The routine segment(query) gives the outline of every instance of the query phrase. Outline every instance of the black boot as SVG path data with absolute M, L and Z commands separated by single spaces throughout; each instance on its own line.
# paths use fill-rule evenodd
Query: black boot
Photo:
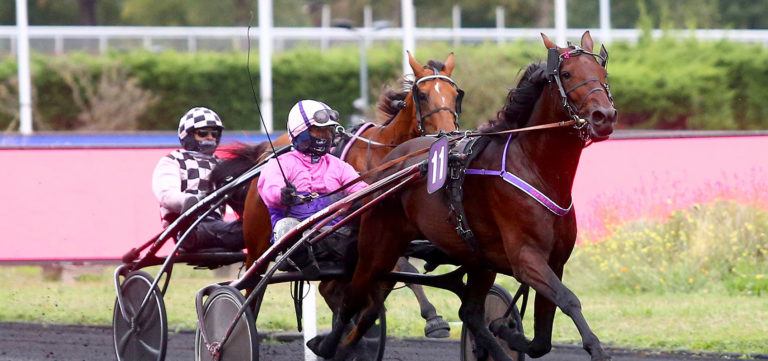
M 283 271 L 288 271 L 299 270 L 303 275 L 309 279 L 316 279 L 319 275 L 320 272 L 319 267 L 312 251 L 312 246 L 308 244 L 303 244 L 288 257 L 288 262 L 283 264 L 279 269 Z

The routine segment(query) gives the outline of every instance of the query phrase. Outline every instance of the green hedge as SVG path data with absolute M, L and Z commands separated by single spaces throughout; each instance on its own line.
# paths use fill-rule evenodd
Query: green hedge
M 656 41 L 641 40 L 638 44 L 616 43 L 609 46 L 610 60 L 608 66 L 612 91 L 620 114 L 620 128 L 691 129 L 768 129 L 768 103 L 762 99 L 768 92 L 768 54 L 763 46 L 725 42 L 707 42 L 664 38 Z M 66 66 L 85 67 L 96 78 L 105 65 L 119 65 L 140 81 L 139 85 L 161 99 L 139 119 L 139 128 L 145 130 L 174 129 L 180 115 L 194 105 L 204 105 L 216 110 L 223 118 L 229 129 L 259 129 L 257 112 L 246 70 L 246 53 L 164 53 L 130 52 L 94 57 L 81 53 L 54 58 L 34 55 L 32 67 L 39 116 L 53 129 L 76 129 L 79 109 L 73 105 L 72 92 L 54 69 Z M 445 44 L 421 44 L 416 57 L 424 64 L 429 59 L 444 60 L 451 51 L 455 52 L 456 64 L 453 77 L 466 92 L 462 122 L 463 128 L 470 128 L 492 117 L 503 104 L 508 88 L 514 86 L 522 68 L 529 63 L 545 60 L 546 51 L 540 42 L 514 42 L 499 46 L 490 43 L 452 48 Z M 292 104 L 303 98 L 315 98 L 326 102 L 347 115 L 353 113 L 352 101 L 359 96 L 357 46 L 334 48 L 324 52 L 306 46 L 276 54 L 273 59 L 273 89 L 275 129 L 284 128 L 286 115 Z M 401 49 L 398 43 L 370 48 L 368 56 L 372 104 L 381 92 L 383 84 L 395 85 L 400 74 Z M 15 59 L 9 58 L 0 63 L 0 83 L 16 74 Z M 257 96 L 259 91 L 258 54 L 252 52 L 250 67 Z M 11 116 L 0 114 L 0 129 L 6 128 Z M 373 105 L 368 111 L 369 119 L 373 114 Z

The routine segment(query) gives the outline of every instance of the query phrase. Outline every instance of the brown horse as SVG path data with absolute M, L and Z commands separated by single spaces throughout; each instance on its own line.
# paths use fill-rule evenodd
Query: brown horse
M 346 149 L 344 160 L 352 165 L 358 172 L 364 172 L 377 165 L 397 145 L 414 138 L 428 134 L 436 134 L 442 131 L 450 132 L 458 129 L 458 114 L 463 93 L 450 77 L 455 66 L 453 53 L 449 54 L 444 62 L 430 60 L 426 66 L 422 65 L 408 52 L 410 65 L 414 73 L 414 82 L 405 82 L 409 89 L 401 92 L 390 90 L 382 94 L 377 106 L 378 111 L 388 119 L 384 124 L 367 127 Z M 251 182 L 244 205 L 232 206 L 243 218 L 244 232 L 248 267 L 271 246 L 270 241 L 272 228 L 268 211 L 257 190 L 257 178 Z M 238 175 L 256 163 L 269 144 L 265 142 L 256 146 L 230 150 L 235 158 L 217 167 L 211 179 L 223 179 L 228 175 Z M 420 285 L 408 285 L 417 297 L 422 315 L 427 322 L 424 333 L 429 337 L 447 337 L 449 326 L 437 313 L 433 305 L 429 302 Z M 322 283 L 319 289 L 328 303 L 331 298 L 339 298 L 340 294 L 332 295 L 333 291 L 340 292 L 332 283 Z M 408 272 L 419 272 L 402 257 L 397 264 L 397 269 Z M 284 134 L 274 142 L 275 146 L 291 144 L 288 135 Z M 231 166 L 239 161 L 240 165 Z M 237 195 L 233 201 L 239 201 Z
M 362 216 L 358 248 L 359 256 L 355 272 L 329 335 L 311 340 L 308 345 L 320 356 L 332 357 L 341 341 L 341 329 L 359 310 L 364 312 L 358 325 L 341 344 L 343 348 L 354 345 L 370 324 L 392 286 L 391 282 L 372 282 L 384 278 L 413 239 L 428 239 L 441 250 L 467 268 L 467 280 L 461 296 L 460 318 L 473 334 L 481 357 L 489 356 L 498 361 L 512 359 L 503 350 L 493 334 L 506 340 L 511 348 L 537 358 L 551 350 L 551 333 L 556 305 L 573 320 L 582 337 L 584 347 L 595 361 L 609 359 L 583 317 L 579 300 L 561 281 L 564 266 L 574 246 L 577 230 L 572 203 L 571 189 L 582 149 L 591 142 L 607 139 L 612 132 L 617 116 L 606 80 L 607 73 L 604 67 L 607 54 L 603 46 L 600 55 L 592 53 L 593 40 L 587 31 L 581 38 L 581 47 L 559 48 L 542 33 L 544 44 L 549 51 L 548 64 L 531 64 L 517 85 L 508 95 L 506 105 L 498 112 L 496 125 L 483 130 L 475 143 L 469 146 L 463 189 L 463 215 L 440 192 L 428 194 L 424 177 L 376 205 Z M 491 331 L 483 319 L 485 299 L 497 272 L 509 275 L 536 290 L 534 326 L 536 334 L 531 342 L 508 327 L 503 321 L 491 323 Z M 407 142 L 395 149 L 382 161 L 387 161 L 428 147 L 435 139 L 419 138 Z M 577 126 L 522 132 L 514 138 L 497 132 L 569 120 Z M 422 156 L 400 164 L 382 177 L 426 159 Z M 456 230 L 471 229 L 473 235 L 460 236 Z M 527 186 L 511 181 L 514 177 L 525 180 Z M 462 221 L 454 216 L 458 213 L 465 216 Z M 482 176 L 486 172 L 497 176 Z

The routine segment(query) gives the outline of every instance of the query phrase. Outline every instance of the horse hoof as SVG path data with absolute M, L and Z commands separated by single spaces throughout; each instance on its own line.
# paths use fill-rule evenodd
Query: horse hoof
M 425 328 L 424 327 L 425 336 L 429 338 L 446 338 L 450 336 L 450 327 L 448 323 L 440 316 L 435 316 L 427 321 Z
M 604 354 L 596 355 L 593 357 L 591 357 L 591 361 L 611 361 L 612 359 L 612 357 L 603 353 Z
M 306 342 L 307 347 L 317 355 L 323 358 L 329 359 L 333 357 L 335 353 L 331 350 L 327 350 L 327 347 L 323 347 L 322 344 L 325 336 L 318 335 Z
M 353 345 L 340 346 L 332 361 L 375 361 L 377 354 L 377 345 L 370 344 L 370 342 L 362 338 L 357 344 Z

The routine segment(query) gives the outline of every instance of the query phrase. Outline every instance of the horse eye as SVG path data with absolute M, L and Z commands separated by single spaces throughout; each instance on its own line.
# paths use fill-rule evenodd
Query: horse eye
M 418 93 L 418 97 L 419 101 L 427 101 L 427 95 L 424 93 Z
M 561 77 L 565 79 L 567 79 L 571 78 L 571 73 L 567 71 L 563 71 L 561 74 Z

